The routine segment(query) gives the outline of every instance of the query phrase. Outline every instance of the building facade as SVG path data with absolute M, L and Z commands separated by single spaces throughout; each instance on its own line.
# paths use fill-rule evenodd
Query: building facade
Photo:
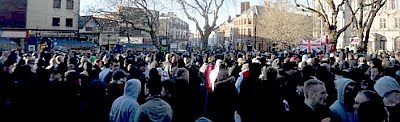
M 264 50 L 268 46 L 263 45 L 262 40 L 257 38 L 257 17 L 261 11 L 263 7 L 261 6 L 256 6 L 246 7 L 248 6 L 247 2 L 242 3 L 241 6 L 245 8 L 241 8 L 241 14 L 232 19 L 229 19 L 222 24 L 221 24 L 219 28 L 219 32 L 221 32 L 224 37 L 222 42 L 224 42 L 226 46 L 230 47 L 232 49 L 247 51 L 248 50 Z
M 97 44 L 106 48 L 112 47 L 117 44 L 120 36 L 119 37 L 119 32 L 118 23 L 115 22 L 107 19 L 102 18 L 98 18 L 91 16 L 81 16 L 79 19 L 79 36 L 82 40 L 86 40 Z
M 236 49 L 235 41 L 238 37 L 238 32 L 234 25 L 233 20 L 229 17 L 227 21 L 223 22 L 220 26 L 218 31 L 220 32 L 223 38 L 219 43 L 223 45 L 224 45 L 225 49 L 230 49 L 228 50 Z
M 400 49 L 400 0 L 387 0 L 386 4 L 385 4 L 377 14 L 372 25 L 371 30 L 368 46 L 368 51 L 371 52 L 376 52 L 380 50 L 395 51 L 399 51 Z
M 79 0 L 42 0 L 38 1 L 28 1 L 27 18 L 27 28 L 32 29 L 58 30 L 73 30 L 77 32 L 78 28 L 79 8 L 80 2 Z
M 150 33 L 148 33 L 148 31 L 139 30 L 142 29 L 149 30 L 154 29 L 157 34 L 158 30 L 158 27 L 160 22 L 159 19 L 159 11 L 152 10 L 148 10 L 150 11 L 150 13 L 145 10 L 142 8 L 129 7 L 121 5 L 117 7 L 116 15 L 114 17 L 116 18 L 109 18 L 115 20 L 119 20 L 130 21 L 126 23 L 123 22 L 119 23 L 120 35 L 119 39 L 122 43 L 126 43 L 147 44 L 152 44 L 152 39 Z M 149 24 L 154 24 L 153 27 L 150 27 Z M 134 29 L 136 28 L 141 28 L 139 29 Z
M 176 16 L 176 14 L 172 12 L 167 12 L 169 13 L 162 13 L 159 18 L 160 24 L 158 32 L 158 34 L 160 37 L 164 37 L 169 39 L 170 43 L 174 45 L 176 44 L 178 48 L 186 48 L 186 45 L 188 45 L 188 43 L 190 36 L 189 24 Z
M 24 49 L 25 42 L 29 37 L 46 38 L 53 40 L 57 38 L 76 38 L 78 34 L 78 21 L 80 8 L 80 0 L 1 0 L 0 13 L 0 23 L 4 22 L 7 24 L 0 24 L 0 28 L 1 32 L 0 37 L 11 38 L 18 42 Z M 15 20 L 17 22 L 11 22 Z M 9 7 L 14 6 L 16 7 Z

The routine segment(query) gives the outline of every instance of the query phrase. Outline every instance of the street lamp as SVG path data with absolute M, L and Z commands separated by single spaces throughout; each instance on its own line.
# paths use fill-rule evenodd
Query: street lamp
M 110 36 L 112 35 L 109 34 L 107 35 L 108 39 L 108 44 L 107 42 L 108 47 L 108 51 L 110 51 Z

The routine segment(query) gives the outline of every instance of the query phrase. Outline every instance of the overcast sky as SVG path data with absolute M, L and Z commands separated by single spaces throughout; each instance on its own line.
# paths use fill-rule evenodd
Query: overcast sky
M 220 11 L 219 17 L 217 21 L 217 23 L 218 25 L 222 23 L 224 21 L 230 16 L 234 17 L 235 15 L 240 13 L 240 2 L 245 1 L 249 1 L 251 6 L 256 5 L 262 5 L 264 0 L 230 0 L 224 5 Z M 191 32 L 195 32 L 195 26 L 193 22 L 189 21 L 180 8 L 181 7 L 171 7 L 161 11 L 161 13 L 165 13 L 171 11 L 176 13 L 178 17 L 189 23 Z M 87 8 L 92 8 L 100 5 L 101 1 L 104 1 L 102 0 L 81 0 L 80 8 L 81 12 L 81 15 L 86 15 L 86 13 L 85 12 L 89 9 Z M 166 2 L 167 0 L 159 0 L 165 2 L 165 5 L 166 4 L 170 4 L 170 2 Z M 299 1 L 303 2 L 306 0 L 300 0 Z

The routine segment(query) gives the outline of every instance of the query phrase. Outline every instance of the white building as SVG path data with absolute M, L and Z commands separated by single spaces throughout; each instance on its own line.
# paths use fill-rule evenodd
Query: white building
M 17 9 L 13 10 L 7 10 L 13 12 L 25 12 L 18 15 L 23 17 L 23 23 L 18 23 L 24 25 L 22 26 L 17 25 L 13 26 L 4 28 L 0 27 L 1 28 L 6 30 L 2 33 L 8 33 L 7 29 L 11 32 L 14 30 L 18 30 L 25 33 L 30 34 L 32 37 L 37 35 L 43 37 L 73 37 L 77 35 L 78 29 L 78 21 L 80 5 L 80 0 L 25 0 L 24 4 Z M 14 33 L 16 39 L 20 36 L 19 33 Z M 14 38 L 12 33 L 9 34 L 9 38 Z M 0 12 L 0 20 L 4 13 Z M 25 11 L 20 11 L 21 7 Z M 27 38 L 30 35 L 26 35 Z
M 80 0 L 28 0 L 27 15 L 27 28 L 30 29 L 35 29 L 56 30 L 78 30 L 78 22 L 79 12 Z
M 386 3 L 377 14 L 372 25 L 371 30 L 368 46 L 368 51 L 371 52 L 375 52 L 379 50 L 398 51 L 400 50 L 400 0 L 388 0 Z
M 0 23 L 7 22 L 11 24 L 0 24 L 0 37 L 10 38 L 21 44 L 20 45 L 24 48 L 24 44 L 26 39 L 30 37 L 46 37 L 50 38 L 50 40 L 58 38 L 76 38 L 78 35 L 78 20 L 80 8 L 80 0 L 4 0 L 0 2 Z M 32 45 L 36 43 L 31 43 L 28 45 Z M 18 22 L 13 22 L 15 20 Z
M 400 49 L 400 6 L 400 0 L 387 0 L 386 4 L 379 11 L 374 19 L 369 37 L 368 52 L 376 52 L 379 50 L 396 51 Z M 346 31 L 342 33 L 338 40 L 337 47 L 338 49 L 348 47 L 350 43 L 350 39 L 353 37 L 357 37 L 356 31 L 350 26 Z M 338 29 L 342 28 L 345 24 L 349 22 L 352 16 L 347 5 L 342 5 L 346 7 L 341 7 L 338 16 Z M 320 19 L 318 17 L 314 17 L 316 25 L 314 27 L 314 37 L 324 36 L 324 32 L 320 29 L 322 28 Z M 356 7 L 358 0 L 351 0 L 353 9 Z M 319 4 L 314 0 L 314 8 L 319 8 Z M 335 0 L 335 3 L 340 3 L 342 0 Z M 323 2 L 323 6 L 327 6 L 327 4 Z M 324 9 L 329 13 L 331 12 L 327 9 Z M 333 15 L 329 14 L 327 15 L 330 17 Z M 369 10 L 363 10 L 367 12 Z

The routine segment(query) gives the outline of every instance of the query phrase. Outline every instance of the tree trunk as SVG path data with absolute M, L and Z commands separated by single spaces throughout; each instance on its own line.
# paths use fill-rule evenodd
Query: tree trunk
M 331 31 L 328 33 L 329 39 L 330 44 L 334 44 L 336 47 L 338 40 L 337 32 L 335 31 Z
M 160 45 L 157 37 L 155 32 L 153 31 L 154 32 L 150 32 L 150 34 L 152 41 L 153 45 L 160 51 L 161 50 L 161 46 Z
M 363 43 L 364 42 L 365 38 L 364 40 L 364 29 L 362 29 L 358 31 L 358 35 L 361 42 L 359 43 Z M 362 46 L 362 47 L 366 52 L 367 50 L 366 51 L 367 47 L 364 46 L 364 43 Z
M 368 52 L 367 48 L 368 50 L 368 45 L 370 33 L 370 29 L 367 29 L 365 34 L 364 43 L 363 41 L 364 45 L 364 48 L 366 52 Z
M 201 38 L 201 42 L 200 46 L 201 50 L 204 50 L 202 51 L 208 50 L 208 39 L 210 34 L 204 34 L 206 35 L 202 35 Z
M 124 23 L 126 24 L 126 28 L 127 30 L 126 31 L 128 40 L 128 44 L 130 44 L 130 39 L 129 32 L 128 23 Z

